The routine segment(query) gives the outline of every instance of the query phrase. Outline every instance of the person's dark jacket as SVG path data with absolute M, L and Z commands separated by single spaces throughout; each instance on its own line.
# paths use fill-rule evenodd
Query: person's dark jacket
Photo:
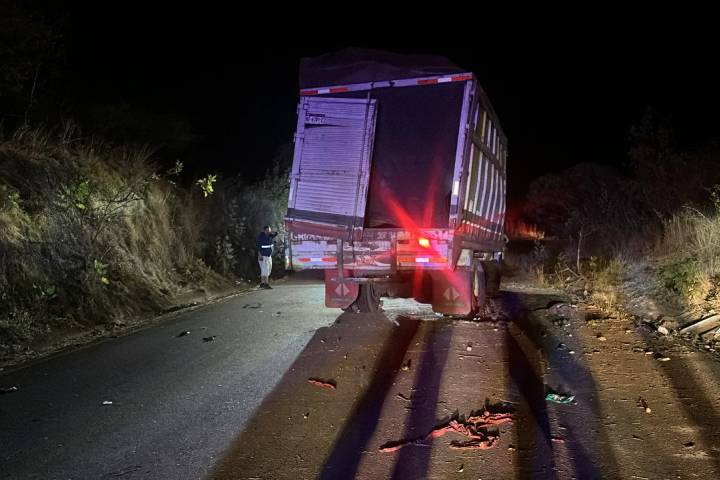
M 268 234 L 263 231 L 259 235 L 256 240 L 256 247 L 259 253 L 263 256 L 270 257 L 273 253 L 274 238 L 277 234 L 277 232 L 273 232 Z

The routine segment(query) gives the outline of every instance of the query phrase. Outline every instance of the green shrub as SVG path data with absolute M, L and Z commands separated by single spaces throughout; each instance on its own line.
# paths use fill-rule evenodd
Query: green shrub
M 661 266 L 657 270 L 657 274 L 659 286 L 668 291 L 681 296 L 686 295 L 694 288 L 697 283 L 699 274 L 697 261 L 691 258 L 687 258 L 680 261 Z

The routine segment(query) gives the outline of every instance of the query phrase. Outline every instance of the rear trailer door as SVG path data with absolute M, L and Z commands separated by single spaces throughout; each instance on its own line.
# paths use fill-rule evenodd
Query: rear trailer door
M 376 103 L 374 99 L 303 97 L 300 102 L 286 222 L 290 230 L 299 233 L 309 233 L 344 239 L 361 238 L 365 217 L 369 175 L 375 129 Z

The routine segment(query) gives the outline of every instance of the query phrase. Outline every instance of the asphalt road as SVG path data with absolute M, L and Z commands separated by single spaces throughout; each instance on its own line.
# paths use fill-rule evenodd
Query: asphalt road
M 19 391 L 0 396 L 0 479 L 192 479 L 206 476 L 216 459 L 243 427 L 262 400 L 274 387 L 319 327 L 332 323 L 340 311 L 323 308 L 323 286 L 317 282 L 297 279 L 277 285 L 273 291 L 256 291 L 180 314 L 151 328 L 67 354 L 0 376 L 0 387 L 17 386 Z M 216 336 L 214 341 L 204 342 L 202 338 Z M 178 337 L 183 330 L 191 333 Z
M 19 391 L 0 395 L 0 478 L 87 479 L 385 479 L 691 479 L 720 478 L 720 362 L 688 344 L 623 318 L 593 319 L 555 292 L 507 282 L 491 314 L 476 322 L 436 317 L 428 307 L 406 300 L 385 300 L 382 313 L 349 315 L 324 308 L 322 284 L 295 279 L 268 291 L 257 291 L 178 315 L 146 330 L 64 355 L 0 377 L 0 387 L 18 385 Z M 483 414 L 510 414 L 509 423 L 481 426 Z M 565 404 L 546 399 L 550 391 L 574 396 Z

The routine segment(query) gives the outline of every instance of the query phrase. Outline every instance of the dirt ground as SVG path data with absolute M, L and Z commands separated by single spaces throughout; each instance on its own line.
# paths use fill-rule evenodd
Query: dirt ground
M 425 306 L 403 300 L 386 300 L 383 314 L 342 314 L 333 325 L 319 330 L 227 451 L 210 477 L 216 479 L 522 479 L 526 478 L 593 479 L 667 479 L 720 478 L 720 364 L 712 356 L 624 319 L 587 319 L 584 310 L 556 292 L 506 285 L 495 305 L 493 318 L 469 321 L 437 317 Z M 472 420 L 507 413 L 512 420 L 478 427 Z M 548 392 L 575 396 L 567 405 L 546 400 Z

